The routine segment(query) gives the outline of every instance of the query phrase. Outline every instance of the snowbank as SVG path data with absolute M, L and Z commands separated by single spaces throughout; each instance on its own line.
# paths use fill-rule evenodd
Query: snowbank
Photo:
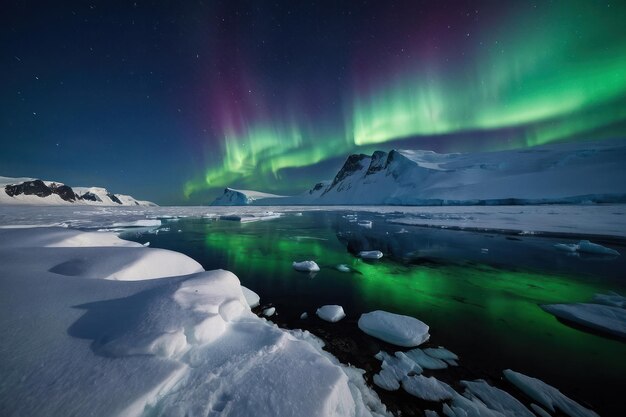
M 157 250 L 122 241 L 110 233 L 85 233 L 64 229 L 0 229 L 0 329 L 2 341 L 0 397 L 5 415 L 50 415 L 145 416 L 151 415 L 296 416 L 373 416 L 387 413 L 377 396 L 365 386 L 362 372 L 339 364 L 321 350 L 312 337 L 302 337 L 285 331 L 251 313 L 238 279 L 228 271 L 202 271 L 192 259 L 178 253 L 177 267 L 187 265 L 186 275 L 151 280 L 155 272 L 172 261 Z M 116 281 L 96 279 L 119 274 L 123 268 L 134 281 Z M 116 268 L 109 263 L 121 257 L 125 259 Z

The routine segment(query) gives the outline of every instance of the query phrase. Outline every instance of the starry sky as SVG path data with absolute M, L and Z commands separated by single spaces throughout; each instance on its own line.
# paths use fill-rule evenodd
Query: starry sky
M 330 1 L 107 1 L 4 1 L 0 23 L 0 175 L 39 177 L 78 186 L 97 185 L 162 204 L 207 204 L 226 186 L 285 194 L 300 193 L 319 181 L 332 178 L 349 153 L 399 148 L 430 149 L 440 152 L 484 151 L 526 147 L 561 141 L 625 137 L 626 121 L 626 3 L 617 1 Z

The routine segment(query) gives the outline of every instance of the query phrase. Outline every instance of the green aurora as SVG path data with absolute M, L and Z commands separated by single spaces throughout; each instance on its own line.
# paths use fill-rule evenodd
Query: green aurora
M 354 70 L 336 118 L 314 120 L 310 115 L 269 113 L 255 114 L 237 114 L 238 126 L 227 123 L 222 128 L 221 146 L 223 158 L 216 162 L 214 144 L 208 149 L 212 162 L 203 174 L 185 184 L 184 192 L 187 197 L 199 191 L 232 185 L 270 191 L 285 189 L 280 183 L 286 169 L 306 169 L 332 158 L 340 158 L 355 152 L 370 152 L 378 148 L 386 149 L 390 146 L 433 147 L 444 151 L 487 150 L 526 147 L 579 138 L 592 139 L 623 135 L 626 118 L 626 66 L 625 3 L 609 4 L 587 1 L 540 4 L 541 12 L 526 4 L 513 7 L 495 24 L 478 27 L 453 47 L 438 48 L 426 55 L 423 44 L 416 42 L 409 58 L 367 72 L 368 62 L 355 61 L 360 70 Z M 373 49 L 365 56 L 374 63 L 384 59 L 384 53 Z M 463 133 L 465 144 L 449 139 Z M 485 136 L 496 138 L 486 142 L 479 140 Z

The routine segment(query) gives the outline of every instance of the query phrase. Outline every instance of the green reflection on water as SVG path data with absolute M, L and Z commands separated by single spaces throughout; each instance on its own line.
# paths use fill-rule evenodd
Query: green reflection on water
M 540 369 L 547 375 L 564 376 L 563 368 L 575 366 L 580 379 L 592 374 L 620 378 L 626 371 L 626 344 L 568 327 L 540 309 L 540 303 L 585 302 L 596 293 L 608 290 L 603 284 L 569 277 L 523 271 L 503 270 L 484 265 L 448 265 L 424 266 L 404 265 L 388 260 L 371 263 L 362 261 L 347 252 L 330 228 L 281 229 L 269 224 L 229 225 L 207 227 L 204 239 L 206 249 L 225 257 L 225 264 L 241 278 L 243 284 L 258 292 L 264 302 L 275 302 L 281 298 L 290 301 L 294 310 L 303 311 L 327 303 L 343 304 L 349 316 L 357 317 L 362 312 L 381 309 L 416 317 L 430 324 L 433 342 L 475 354 L 477 361 L 496 354 L 503 367 L 521 366 Z M 323 269 L 310 280 L 307 275 L 293 271 L 290 263 L 307 259 L 315 260 Z M 344 274 L 333 268 L 339 263 L 348 264 L 357 272 Z M 572 377 L 572 384 L 576 384 L 576 377 Z

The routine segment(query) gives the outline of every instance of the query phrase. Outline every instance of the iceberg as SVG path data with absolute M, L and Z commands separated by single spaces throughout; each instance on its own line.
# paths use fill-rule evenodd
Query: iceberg
M 408 316 L 396 314 L 380 310 L 362 314 L 358 322 L 358 327 L 364 332 L 369 335 L 398 346 L 409 347 L 413 347 L 418 346 L 428 340 L 430 336 L 428 332 L 430 328 L 426 324 L 415 318 Z

